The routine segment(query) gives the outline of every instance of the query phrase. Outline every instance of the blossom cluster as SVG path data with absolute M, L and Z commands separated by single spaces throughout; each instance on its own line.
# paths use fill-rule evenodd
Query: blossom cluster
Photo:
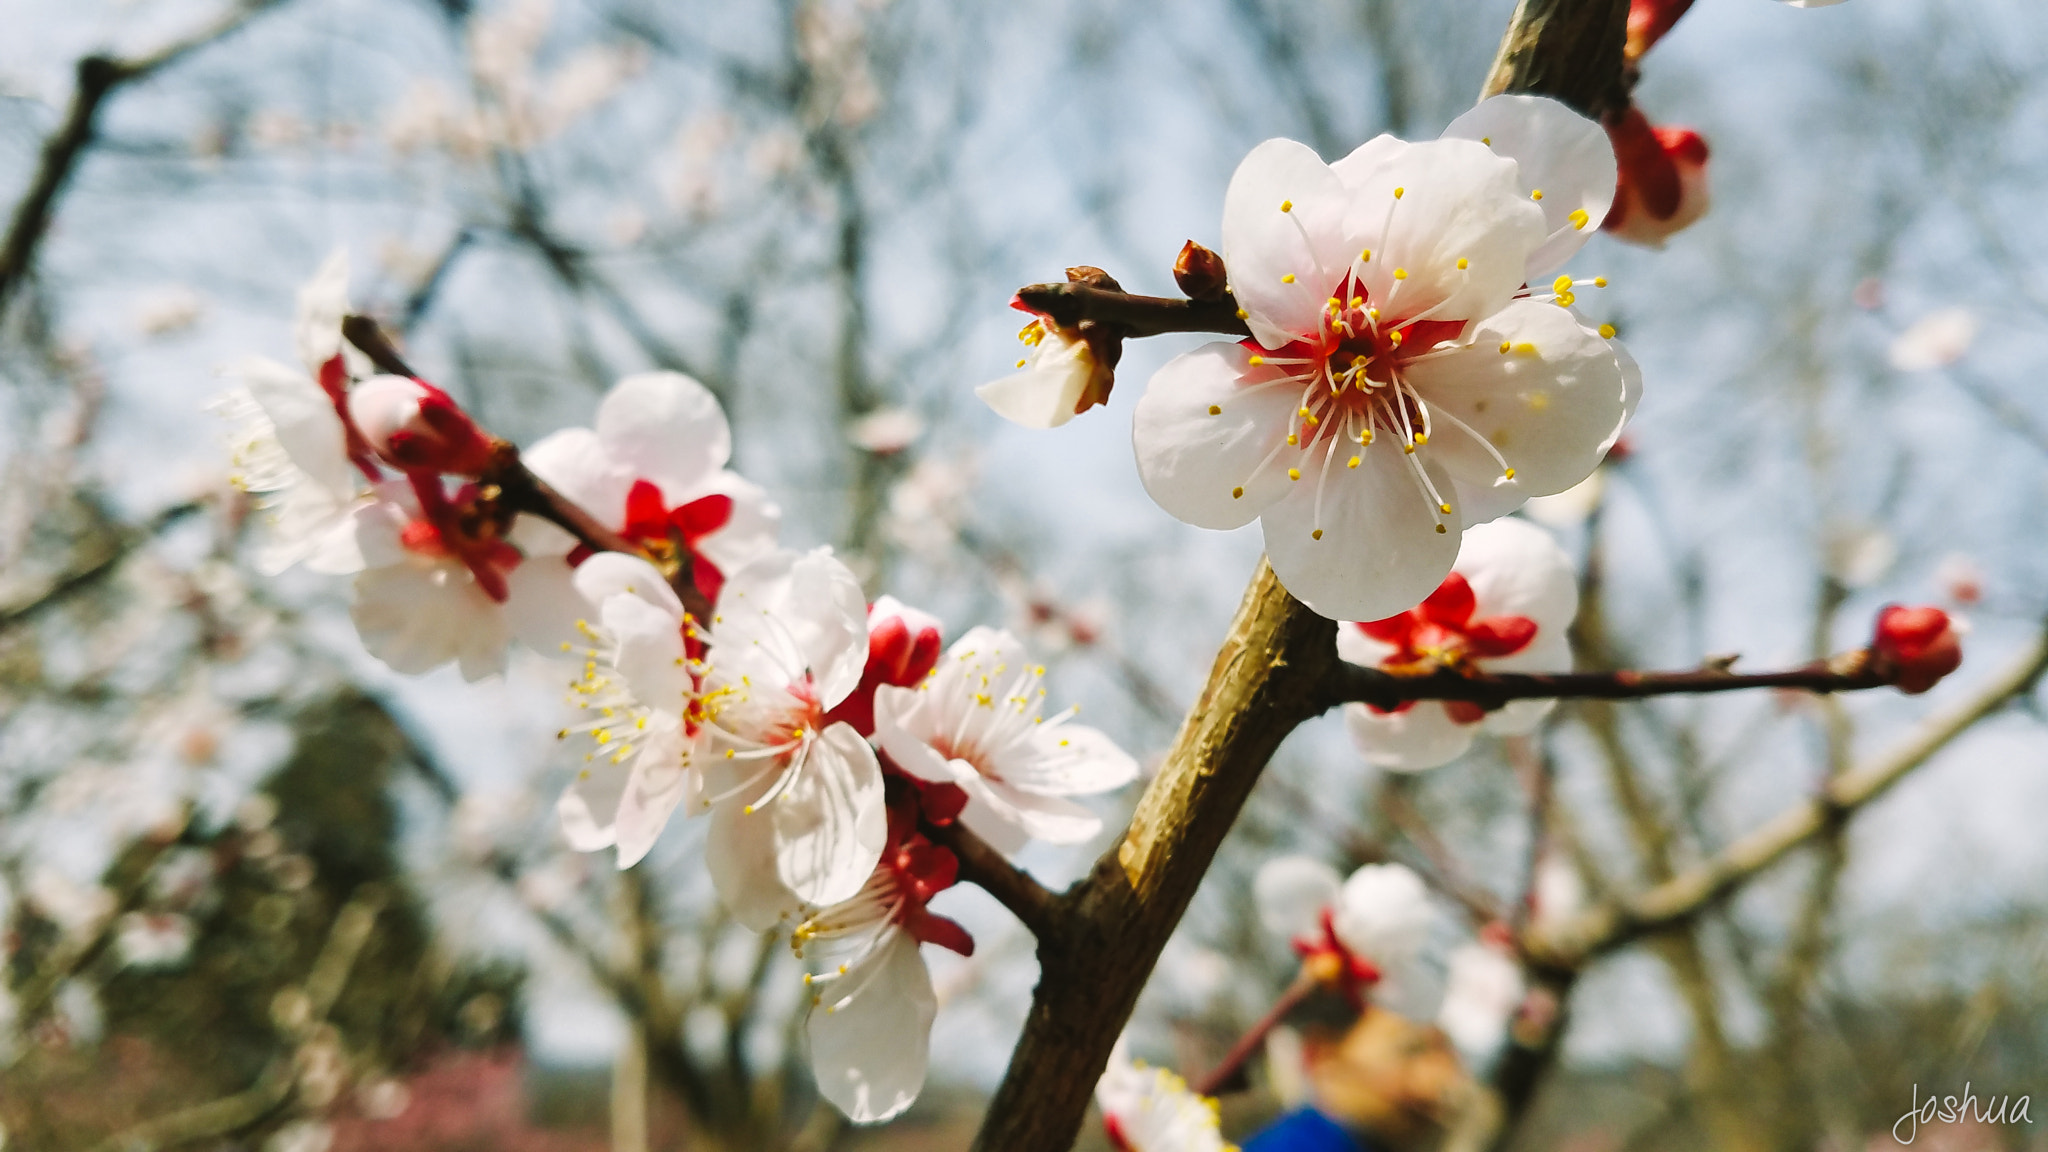
M 945 647 L 938 619 L 884 596 L 869 604 L 855 575 L 826 548 L 795 552 L 778 544 L 779 512 L 760 487 L 728 470 L 731 434 L 716 397 L 690 377 L 663 371 L 624 378 L 601 401 L 593 427 L 560 430 L 521 452 L 483 432 L 446 392 L 418 378 L 381 373 L 345 338 L 347 264 L 337 254 L 301 292 L 295 333 L 300 366 L 247 360 L 221 410 L 236 420 L 235 477 L 263 515 L 259 565 L 353 576 L 352 617 L 366 650 L 399 672 L 420 673 L 453 663 L 468 680 L 502 671 L 515 644 L 578 668 L 570 693 L 582 716 L 559 735 L 588 749 L 557 807 L 564 838 L 579 851 L 612 850 L 621 869 L 640 862 L 675 815 L 706 819 L 705 869 L 734 918 L 754 929 L 787 931 L 795 954 L 811 964 L 808 1038 L 819 1090 L 855 1121 L 882 1121 L 905 1109 L 921 1091 L 936 994 L 919 948 L 926 943 L 970 955 L 970 934 L 928 905 L 960 875 L 955 853 L 930 837 L 958 824 L 1005 853 L 1035 840 L 1068 845 L 1093 838 L 1101 820 L 1073 798 L 1118 789 L 1136 777 L 1138 766 L 1103 733 L 1072 722 L 1075 709 L 1047 713 L 1045 674 L 1009 632 L 979 626 Z

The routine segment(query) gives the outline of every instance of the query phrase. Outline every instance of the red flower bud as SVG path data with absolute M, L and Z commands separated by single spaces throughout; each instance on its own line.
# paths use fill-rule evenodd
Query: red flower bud
M 869 655 L 858 687 L 828 713 L 827 721 L 845 721 L 863 736 L 872 736 L 874 729 L 874 692 L 880 686 L 912 687 L 922 681 L 936 664 L 943 645 L 941 627 L 937 618 L 885 596 L 869 607 Z
M 1187 296 L 1193 299 L 1207 301 L 1221 299 L 1227 290 L 1227 274 L 1221 256 L 1209 249 L 1190 240 L 1185 243 L 1174 264 L 1173 272 L 1176 283 Z
M 1947 613 L 1936 607 L 1909 607 L 1890 605 L 1880 611 L 1871 650 L 1880 668 L 1901 691 L 1912 694 L 1925 692 L 1960 665 L 1962 658 L 1959 638 Z
M 419 380 L 390 375 L 373 377 L 360 383 L 348 393 L 348 417 L 380 459 L 408 473 L 440 473 L 479 477 L 488 467 L 492 456 L 490 438 L 439 388 Z
M 1627 20 L 1626 58 L 1631 61 L 1639 59 L 1665 34 L 1690 7 L 1694 0 L 1632 0 Z
M 1601 227 L 1628 242 L 1660 248 L 1666 239 L 1706 214 L 1710 200 L 1706 170 L 1709 154 L 1705 141 L 1695 130 L 1679 127 L 1656 127 L 1633 105 L 1621 119 L 1607 126 L 1616 155 L 1618 170 L 1616 197 Z

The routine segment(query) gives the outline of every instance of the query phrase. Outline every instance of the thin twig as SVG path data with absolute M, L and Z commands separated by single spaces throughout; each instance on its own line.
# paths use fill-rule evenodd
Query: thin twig
M 951 850 L 959 862 L 961 878 L 982 888 L 1004 905 L 1037 939 L 1045 940 L 1059 932 L 1062 914 L 1059 896 L 1013 864 L 997 850 L 956 820 L 946 825 L 924 824 L 922 830 L 929 839 Z
M 1031 284 L 1016 291 L 1017 301 L 1032 311 L 1046 315 L 1062 327 L 1074 327 L 1088 320 L 1121 328 L 1126 336 L 1139 337 L 1179 332 L 1210 332 L 1243 337 L 1251 333 L 1233 296 L 1207 301 L 1137 295 L 1073 282 Z
M 1470 702 L 1492 709 L 1519 699 L 1582 699 L 1615 700 L 1716 693 L 1764 688 L 1786 688 L 1825 693 L 1882 687 L 1892 683 L 1893 670 L 1861 650 L 1786 670 L 1742 675 L 1715 668 L 1665 672 L 1620 671 L 1552 674 L 1480 674 L 1445 668 L 1421 675 L 1403 675 L 1347 663 L 1335 669 L 1327 682 L 1325 704 L 1360 702 L 1390 709 L 1409 700 L 1445 700 Z

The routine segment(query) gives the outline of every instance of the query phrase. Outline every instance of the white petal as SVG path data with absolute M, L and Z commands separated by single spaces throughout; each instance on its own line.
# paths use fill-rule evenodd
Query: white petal
M 991 802 L 989 795 L 992 786 L 977 773 L 971 778 L 958 781 L 968 798 L 958 817 L 960 821 L 999 853 L 1006 856 L 1015 855 L 1029 843 L 1030 837 L 1022 825 L 1006 807 Z
M 765 810 L 748 812 L 744 804 L 721 803 L 712 810 L 705 854 L 706 867 L 722 903 L 743 926 L 756 931 L 770 930 L 797 911 L 803 903 L 781 880 L 776 863 L 776 842 L 770 814 Z
M 1287 940 L 1305 937 L 1319 932 L 1321 912 L 1335 906 L 1341 887 L 1341 879 L 1336 871 L 1321 861 L 1305 856 L 1293 855 L 1273 858 L 1262 865 L 1254 879 L 1253 895 L 1260 921 L 1268 932 Z
M 311 280 L 298 290 L 294 335 L 295 348 L 309 374 L 318 372 L 320 366 L 342 349 L 341 320 L 349 309 L 347 294 L 349 275 L 349 263 L 346 248 L 335 247 Z
M 677 617 L 630 594 L 608 597 L 600 610 L 604 630 L 612 636 L 617 646 L 614 666 L 637 701 L 670 714 L 681 714 L 684 700 L 694 687 L 684 663 L 685 650 Z
M 713 394 L 694 378 L 675 372 L 650 372 L 622 378 L 608 393 L 600 405 L 595 428 L 610 456 L 636 476 L 653 481 L 666 492 L 680 492 L 698 485 L 730 459 L 731 439 L 726 418 Z
M 1517 161 L 1520 192 L 1525 196 L 1539 189 L 1544 194 L 1540 204 L 1549 236 L 1527 259 L 1526 279 L 1536 285 L 1560 268 L 1599 227 L 1614 198 L 1618 170 L 1611 142 L 1603 127 L 1553 99 L 1526 95 L 1500 95 L 1489 98 L 1451 122 L 1443 136 L 1485 141 L 1495 153 Z M 1575 227 L 1572 215 L 1577 210 L 1586 214 Z
M 657 569 L 643 558 L 623 553 L 603 552 L 591 556 L 575 569 L 573 580 L 576 589 L 595 611 L 614 596 L 625 595 L 632 596 L 666 612 L 672 621 L 679 623 L 683 614 L 681 602 Z
M 1221 231 L 1224 257 L 1231 287 L 1255 338 L 1267 348 L 1278 348 L 1294 338 L 1319 332 L 1324 303 L 1344 274 L 1352 255 L 1344 227 L 1345 192 L 1335 173 L 1306 145 L 1287 139 L 1270 139 L 1255 147 L 1239 165 L 1226 192 Z
M 1556 305 L 1522 299 L 1473 327 L 1470 343 L 1409 366 L 1407 377 L 1427 404 L 1443 409 L 1491 443 L 1517 475 L 1505 482 L 1500 465 L 1473 437 L 1446 424 L 1439 426 L 1428 448 L 1432 458 L 1472 485 L 1516 486 L 1524 496 L 1547 495 L 1575 486 L 1598 465 L 1623 416 L 1626 384 L 1612 345 Z
M 345 430 L 331 400 L 307 377 L 271 360 L 254 357 L 237 362 L 229 372 L 239 379 L 273 425 L 278 442 L 296 467 L 324 489 L 342 495 L 352 495 L 358 486 L 357 473 L 347 458 Z
M 728 575 L 716 611 L 711 662 L 719 663 L 719 649 L 758 647 L 791 673 L 809 669 L 822 707 L 831 708 L 858 684 L 867 656 L 866 602 L 857 578 L 825 547 L 807 553 L 777 552 L 757 560 Z
M 832 1001 L 832 985 L 827 985 L 824 1004 L 811 1010 L 806 1026 L 814 1074 L 820 1093 L 856 1123 L 879 1123 L 897 1116 L 916 1100 L 926 1077 L 930 1031 L 938 1006 L 931 979 L 913 938 L 901 931 L 842 978 L 846 987 L 859 987 L 859 994 L 842 1004 Z
M 1608 340 L 1609 347 L 1613 351 L 1623 380 L 1624 390 L 1621 416 L 1610 434 L 1601 445 L 1601 454 L 1603 459 L 1618 441 L 1635 413 L 1643 391 L 1643 379 L 1639 364 L 1620 340 Z
M 1382 661 L 1397 651 L 1395 647 L 1368 636 L 1352 622 L 1338 625 L 1337 648 L 1340 658 L 1367 667 L 1378 667 Z
M 1021 791 L 1051 796 L 1092 795 L 1120 788 L 1138 777 L 1138 763 L 1102 731 L 1079 725 L 1050 723 L 1032 730 L 1036 755 L 1026 762 L 1003 765 L 1002 780 Z
M 398 672 L 413 674 L 424 673 L 451 661 L 457 662 L 465 678 L 475 680 L 503 669 L 508 630 L 500 607 L 480 590 L 469 573 L 454 564 L 404 563 L 366 570 L 356 576 L 350 612 L 366 650 Z
M 875 735 L 880 746 L 905 773 L 929 782 L 958 782 L 979 774 L 963 762 L 949 759 L 928 742 L 935 733 L 933 693 L 916 689 L 882 685 L 876 688 L 874 697 Z
M 593 853 L 616 844 L 616 821 L 619 802 L 626 789 L 630 773 L 626 767 L 603 762 L 591 764 L 579 772 L 578 777 L 566 788 L 558 801 L 557 810 L 565 839 L 573 850 Z
M 1390 165 L 1398 162 L 1409 143 L 1389 134 L 1383 133 L 1360 145 L 1340 160 L 1333 162 L 1330 166 L 1348 192 L 1354 192 L 1374 183 L 1376 176 Z
M 1459 757 L 1471 744 L 1480 725 L 1461 723 L 1452 719 L 1441 701 L 1422 700 L 1397 713 L 1378 713 L 1359 703 L 1345 706 L 1345 724 L 1359 753 L 1370 763 L 1394 771 L 1419 771 L 1438 767 Z
M 1362 867 L 1346 880 L 1339 898 L 1334 923 L 1335 932 L 1347 947 L 1365 955 L 1383 968 L 1399 965 L 1416 955 L 1427 938 L 1434 917 L 1422 879 L 1401 864 L 1375 864 Z
M 1894 369 L 1905 372 L 1924 371 L 1957 363 L 1966 355 L 1977 334 L 1979 325 L 1975 315 L 1967 307 L 1955 306 L 1928 313 L 1894 338 L 1887 352 L 1887 360 Z
M 1486 731 L 1501 736 L 1526 735 L 1536 730 L 1558 703 L 1553 699 L 1512 700 L 1499 709 L 1488 714 L 1481 725 Z M 1569 665 L 1569 653 L 1565 654 L 1565 663 Z
M 703 538 L 698 550 L 724 573 L 729 574 L 749 563 L 776 550 L 782 511 L 760 486 L 730 471 L 721 470 L 676 501 L 678 505 L 707 495 L 724 494 L 732 499 L 731 513 L 725 526 Z
M 626 497 L 634 479 L 632 472 L 608 450 L 596 431 L 584 427 L 559 430 L 521 452 L 521 460 L 531 471 L 600 522 L 615 529 L 624 524 Z
M 1046 335 L 1023 370 L 977 387 L 974 394 L 1002 417 L 1023 427 L 1038 429 L 1056 428 L 1072 419 L 1095 368 L 1093 355 L 1084 340 L 1067 338 L 1048 322 Z
M 1373 255 L 1363 267 L 1362 284 L 1384 314 L 1405 320 L 1429 309 L 1433 320 L 1465 320 L 1491 313 L 1504 305 L 1523 284 L 1527 258 L 1546 238 L 1542 208 L 1518 189 L 1516 164 L 1474 141 L 1450 139 L 1406 145 L 1354 190 L 1347 228 Z
M 691 775 L 685 759 L 685 740 L 677 726 L 665 724 L 648 735 L 632 758 L 630 778 L 618 804 L 616 822 L 617 866 L 624 870 L 645 857 L 690 789 Z
M 1278 368 L 1249 366 L 1250 352 L 1239 344 L 1217 341 L 1169 361 L 1151 378 L 1133 416 L 1132 436 L 1141 478 L 1148 493 L 1171 516 L 1203 528 L 1228 529 L 1245 525 L 1287 490 L 1286 461 L 1275 460 L 1259 468 L 1284 441 L 1303 388 L 1280 380 Z
M 1316 472 L 1305 466 L 1291 493 L 1266 511 L 1262 519 L 1266 550 L 1276 575 L 1291 594 L 1322 615 L 1341 620 L 1376 620 L 1408 609 L 1432 592 L 1450 569 L 1459 545 L 1456 533 L 1435 531 L 1440 518 L 1391 436 L 1383 436 L 1363 451 L 1360 468 L 1347 469 L 1341 451 L 1329 466 L 1330 474 L 1323 486 L 1320 518 L 1315 515 Z M 1418 451 L 1440 493 L 1449 488 L 1448 477 Z M 1313 468 L 1323 468 L 1323 453 L 1312 445 Z M 1319 527 L 1324 533 L 1319 541 L 1312 534 Z
M 1576 612 L 1578 600 L 1576 570 L 1572 561 L 1548 531 L 1521 519 L 1501 519 L 1466 530 L 1454 569 L 1466 578 L 1473 592 L 1476 618 L 1506 615 L 1526 617 L 1538 623 L 1538 640 L 1562 639 Z M 1506 663 L 1517 658 L 1513 656 L 1488 661 L 1489 669 L 1511 670 Z M 1516 666 L 1515 670 L 1569 671 L 1567 667 Z
M 970 828 L 980 832 L 992 824 L 1012 829 L 1023 837 L 1055 844 L 1080 844 L 1092 838 L 1101 830 L 1102 820 L 1087 808 L 1058 796 L 1035 795 L 996 781 L 985 781 L 980 788 L 969 787 L 970 801 L 962 816 Z
M 1466 1053 L 1485 1053 L 1500 1042 L 1504 1029 L 1522 999 L 1525 987 L 1520 968 L 1509 958 L 1484 944 L 1467 944 L 1450 954 L 1445 996 L 1436 1021 L 1455 1044 Z
M 825 906 L 850 898 L 864 885 L 885 847 L 886 827 L 882 777 L 872 747 L 846 723 L 830 725 L 813 744 L 799 776 L 769 807 L 775 836 L 778 875 L 791 891 L 808 903 Z
M 502 607 L 511 634 L 521 643 L 542 655 L 556 656 L 582 639 L 575 622 L 588 616 L 588 605 L 574 585 L 574 570 L 559 556 L 542 555 L 528 558 L 513 568 L 507 576 L 508 599 Z

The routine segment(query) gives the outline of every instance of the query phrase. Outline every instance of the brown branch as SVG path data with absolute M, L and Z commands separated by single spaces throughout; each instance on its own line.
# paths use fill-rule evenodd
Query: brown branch
M 1027 308 L 1051 318 L 1059 327 L 1072 328 L 1087 320 L 1121 329 L 1124 336 L 1140 337 L 1179 332 L 1210 332 L 1244 337 L 1251 334 L 1232 296 L 1206 301 L 1138 295 L 1072 282 L 1031 284 L 1016 291 L 1017 300 Z
M 74 90 L 62 124 L 44 142 L 38 166 L 12 216 L 4 241 L 0 241 L 0 317 L 4 315 L 13 295 L 28 274 L 55 213 L 57 201 L 96 135 L 99 112 L 107 99 L 120 87 L 144 78 L 193 51 L 229 35 L 265 8 L 274 6 L 277 0 L 245 0 L 207 28 L 141 57 L 123 58 L 95 55 L 78 60 Z
M 1685 694 L 1692 695 L 1764 688 L 1796 689 L 1820 693 L 1869 689 L 1893 684 L 1893 671 L 1860 650 L 1786 670 L 1766 673 L 1739 674 L 1712 667 L 1686 671 L 1659 672 L 1621 671 L 1553 674 L 1476 674 L 1446 668 L 1422 675 L 1404 675 L 1347 663 L 1334 670 L 1324 688 L 1326 705 L 1357 702 L 1388 708 L 1416 700 L 1468 701 L 1492 709 L 1514 700 L 1535 698 L 1621 700 Z
M 1214 1097 L 1236 1076 L 1246 1062 L 1259 1050 L 1268 1034 L 1317 989 L 1319 982 L 1305 965 L 1294 980 L 1262 1017 L 1240 1036 L 1218 1064 L 1193 1082 L 1192 1091 L 1197 1095 Z
M 1043 886 L 1031 875 L 1018 868 L 992 846 L 957 821 L 945 825 L 923 824 L 921 829 L 928 838 L 952 851 L 959 862 L 960 878 L 981 887 L 1006 907 L 1037 939 L 1044 940 L 1058 933 L 1063 912 L 1059 896 Z
M 1869 803 L 1983 719 L 2030 690 L 2048 668 L 2048 631 L 2044 631 L 2016 661 L 1969 696 L 1935 715 L 1892 751 L 1831 780 L 1817 795 L 1790 808 L 1741 837 L 1708 860 L 1630 898 L 1605 903 L 1550 929 L 1532 930 L 1523 939 L 1524 952 L 1538 965 L 1574 970 L 1601 956 L 1647 935 L 1681 924 L 1729 895 L 1798 846 L 1815 839 L 1848 814 Z
M 1621 113 L 1630 101 L 1624 58 L 1629 0 L 1520 0 L 1482 92 L 1482 98 L 1503 93 L 1533 93 L 1553 97 L 1598 120 Z

